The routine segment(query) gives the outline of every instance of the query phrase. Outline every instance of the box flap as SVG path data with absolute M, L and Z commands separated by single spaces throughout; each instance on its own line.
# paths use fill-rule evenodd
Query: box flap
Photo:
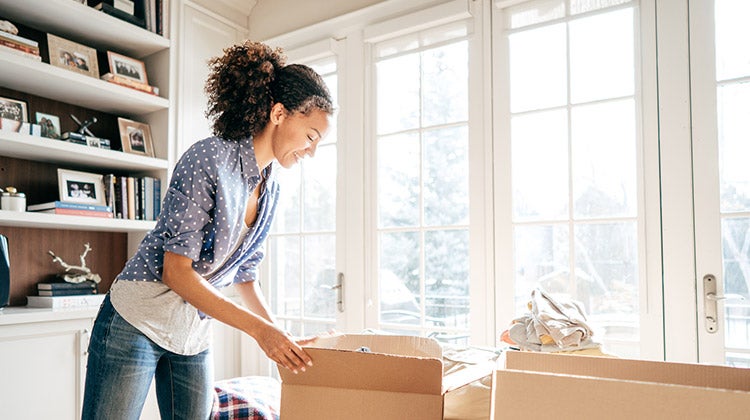
M 495 361 L 489 361 L 474 365 L 468 365 L 462 369 L 449 373 L 443 377 L 443 394 L 462 387 L 487 376 L 491 375 L 495 370 L 497 366 Z
M 306 350 L 313 360 L 314 365 L 302 372 L 295 374 L 281 366 L 279 369 L 283 384 L 303 385 L 355 389 L 442 395 L 442 361 L 434 358 L 421 358 L 333 349 L 307 348 Z
M 724 366 L 694 364 L 670 362 L 612 358 L 514 351 L 506 352 L 504 366 L 508 369 L 565 374 L 669 384 L 729 389 L 744 391 L 750 391 L 750 369 Z
M 555 373 L 514 370 L 498 370 L 494 373 L 492 390 L 491 419 L 536 418 L 584 418 L 616 420 L 649 419 L 745 419 L 750 409 L 750 400 L 747 393 L 731 390 L 606 378 L 590 376 L 578 376 Z
M 388 335 L 362 334 L 339 334 L 335 335 L 325 336 L 320 338 L 310 345 L 310 347 L 321 348 L 328 348 L 344 350 L 356 350 L 365 347 L 374 353 L 391 354 L 395 355 L 421 357 L 430 357 L 442 360 L 442 349 L 436 340 L 429 338 L 414 336 Z

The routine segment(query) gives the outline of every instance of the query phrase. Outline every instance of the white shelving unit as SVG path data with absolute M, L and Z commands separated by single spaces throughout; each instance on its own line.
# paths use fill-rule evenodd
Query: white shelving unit
M 169 88 L 171 80 L 171 42 L 167 38 L 117 19 L 85 5 L 71 0 L 0 0 L 0 15 L 12 22 L 22 24 L 42 32 L 51 33 L 102 51 L 114 51 L 144 61 L 147 67 L 149 83 L 160 88 L 160 96 L 152 95 L 9 53 L 0 52 L 0 86 L 22 92 L 94 110 L 150 123 L 156 157 L 147 157 L 85 146 L 23 134 L 0 130 L 0 156 L 54 164 L 63 167 L 73 167 L 97 173 L 121 172 L 154 176 L 162 178 L 162 185 L 166 185 L 169 168 L 168 160 L 171 141 Z M 0 226 L 143 233 L 153 227 L 153 222 L 29 213 L 0 212 Z

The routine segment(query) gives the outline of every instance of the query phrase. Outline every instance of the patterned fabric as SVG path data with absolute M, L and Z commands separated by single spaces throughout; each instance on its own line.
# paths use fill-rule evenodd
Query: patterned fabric
M 214 385 L 215 391 L 211 420 L 279 420 L 281 386 L 280 382 L 272 377 L 247 376 L 218 381 Z
M 214 136 L 193 144 L 183 155 L 177 163 L 164 199 L 161 212 L 154 229 L 148 233 L 139 246 L 137 253 L 129 260 L 117 279 L 139 281 L 161 281 L 164 251 L 188 257 L 194 261 L 193 268 L 218 289 L 233 283 L 257 280 L 257 267 L 264 255 L 263 243 L 268 233 L 278 199 L 278 186 L 270 165 L 260 174 L 251 138 L 231 142 Z M 245 218 L 246 204 L 254 189 L 265 176 L 266 180 L 265 188 L 260 194 L 256 221 L 240 247 L 235 250 Z

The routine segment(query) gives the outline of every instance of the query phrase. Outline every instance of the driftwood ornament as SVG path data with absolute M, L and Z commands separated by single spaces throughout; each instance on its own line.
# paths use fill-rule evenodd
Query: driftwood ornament
M 50 250 L 48 252 L 53 258 L 53 262 L 57 262 L 65 269 L 64 273 L 60 275 L 66 282 L 75 283 L 81 283 L 85 281 L 93 281 L 98 284 L 101 280 L 101 277 L 97 274 L 91 272 L 91 269 L 86 266 L 85 257 L 91 249 L 89 243 L 86 243 L 84 252 L 80 256 L 80 265 L 72 265 L 68 264 Z

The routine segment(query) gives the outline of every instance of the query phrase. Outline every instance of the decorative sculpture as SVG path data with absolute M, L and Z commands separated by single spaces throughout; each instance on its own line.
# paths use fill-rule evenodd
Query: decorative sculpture
M 48 252 L 53 258 L 53 262 L 57 262 L 65 269 L 64 273 L 60 275 L 66 282 L 75 283 L 80 283 L 86 281 L 93 281 L 98 284 L 101 280 L 101 277 L 97 274 L 91 272 L 91 269 L 86 266 L 85 257 L 91 249 L 89 243 L 86 243 L 84 252 L 80 256 L 81 263 L 77 266 L 68 264 L 50 250 Z

